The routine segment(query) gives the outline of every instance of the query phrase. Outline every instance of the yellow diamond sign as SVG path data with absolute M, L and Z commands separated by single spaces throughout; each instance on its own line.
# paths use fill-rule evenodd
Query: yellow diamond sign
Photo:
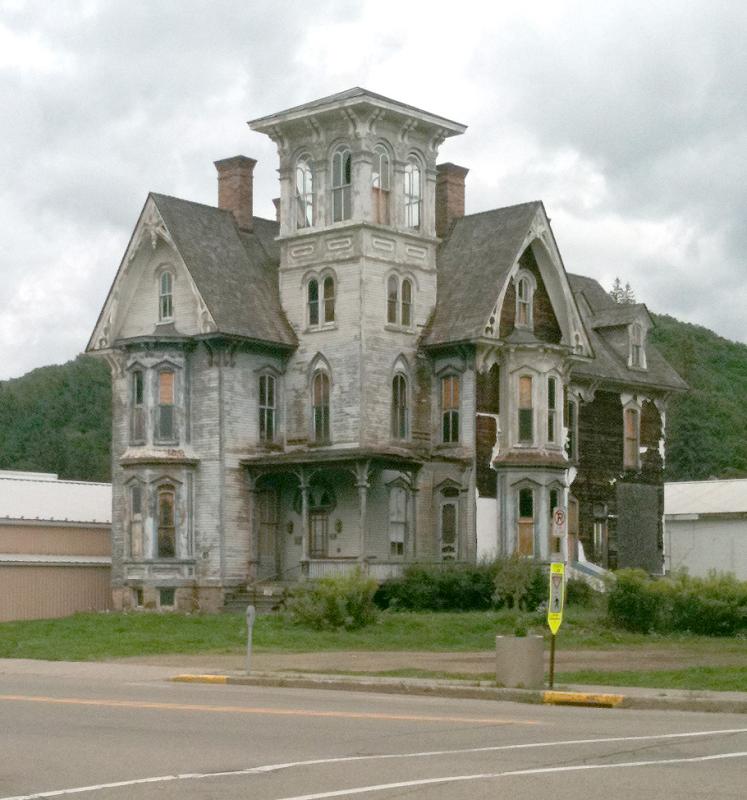
M 550 566 L 549 599 L 548 606 L 547 621 L 553 635 L 556 634 L 562 622 L 564 598 L 564 572 L 565 568 L 563 562 L 553 562 Z

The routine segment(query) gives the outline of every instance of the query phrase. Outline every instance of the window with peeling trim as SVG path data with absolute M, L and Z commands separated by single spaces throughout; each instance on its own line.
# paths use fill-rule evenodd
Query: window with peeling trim
M 394 376 L 392 383 L 391 426 L 391 434 L 393 439 L 404 440 L 408 438 L 409 430 L 408 385 L 405 375 L 399 373 Z
M 335 322 L 335 283 L 334 278 L 330 276 L 326 276 L 323 280 L 324 319 L 324 324 Z
M 313 175 L 311 160 L 309 156 L 303 156 L 297 160 L 296 169 L 296 185 L 295 190 L 296 212 L 296 228 L 301 229 L 313 226 L 314 216 Z
M 352 161 L 351 152 L 349 148 L 342 146 L 334 153 L 332 163 L 333 222 L 348 220 L 351 216 L 351 195 Z
M 421 222 L 422 190 L 421 181 L 421 170 L 418 162 L 414 157 L 410 157 L 405 167 L 404 176 L 405 223 L 407 228 L 419 229 Z
M 137 560 L 142 559 L 144 555 L 143 548 L 143 492 L 142 487 L 139 483 L 135 483 L 130 486 L 130 545 L 129 549 L 131 558 Z
M 442 443 L 459 443 L 460 380 L 459 376 L 450 375 L 441 378 L 441 405 L 442 427 Z
M 132 372 L 131 383 L 131 439 L 132 443 L 141 443 L 145 441 L 145 418 L 144 395 L 144 374 L 142 370 L 136 370 Z
M 314 374 L 312 381 L 312 407 L 313 437 L 315 442 L 324 443 L 330 441 L 330 384 L 329 377 L 325 372 L 319 371 Z
M 159 487 L 157 499 L 158 528 L 157 533 L 157 558 L 172 558 L 176 556 L 176 538 L 175 507 L 176 493 L 174 487 L 169 485 Z
M 159 283 L 159 322 L 168 321 L 173 318 L 173 274 L 167 270 L 160 274 Z
M 372 169 L 372 199 L 373 221 L 378 224 L 388 225 L 390 220 L 389 202 L 390 190 L 390 160 L 386 148 L 382 145 L 377 145 L 374 150 Z
M 175 373 L 171 370 L 161 370 L 158 374 L 158 405 L 157 428 L 157 438 L 162 441 L 167 441 L 171 442 L 177 440 L 175 420 Z
M 403 556 L 405 551 L 405 543 L 407 527 L 408 494 L 405 488 L 400 486 L 392 486 L 389 491 L 389 532 L 390 556 Z
M 274 375 L 259 375 L 259 435 L 260 441 L 268 443 L 274 441 L 275 437 L 276 407 L 276 380 Z

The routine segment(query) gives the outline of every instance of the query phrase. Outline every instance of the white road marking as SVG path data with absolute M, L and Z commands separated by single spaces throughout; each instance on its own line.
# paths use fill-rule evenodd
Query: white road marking
M 459 782 L 541 774 L 600 769 L 629 768 L 665 764 L 681 764 L 733 758 L 747 757 L 747 752 L 735 752 L 713 755 L 687 758 L 616 763 L 612 764 L 583 765 L 552 767 L 458 776 L 408 781 L 386 784 L 375 785 L 282 798 L 281 800 L 322 800 L 328 798 L 353 795 L 393 789 L 397 789 L 451 782 Z
M 739 728 L 650 735 L 566 740 L 431 751 L 324 758 L 256 766 L 238 770 L 202 773 L 184 773 L 126 780 L 29 794 L 3 797 L 0 800 L 36 800 L 152 783 L 240 776 L 265 773 L 301 767 L 365 761 L 434 757 L 438 756 L 580 745 L 677 739 L 747 733 L 747 728 Z M 337 792 L 305 796 L 309 798 L 320 798 L 400 787 L 422 784 L 539 773 L 545 771 L 561 771 L 672 763 L 679 763 L 745 756 L 747 753 L 733 753 L 682 759 L 614 764 L 567 766 L 469 776 L 459 776 L 383 785 L 377 788 L 365 787 Z M 282 800 L 301 800 L 301 798 L 286 798 Z

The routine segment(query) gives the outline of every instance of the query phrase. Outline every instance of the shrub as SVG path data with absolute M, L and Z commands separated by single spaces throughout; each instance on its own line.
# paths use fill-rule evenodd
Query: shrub
M 377 588 L 377 583 L 374 579 L 366 577 L 359 569 L 346 576 L 324 578 L 312 584 L 293 590 L 287 603 L 287 609 L 293 622 L 319 630 L 344 628 L 350 630 L 363 627 L 376 621 L 378 614 L 373 598 Z
M 569 578 L 566 584 L 566 604 L 586 608 L 593 606 L 596 593 L 594 589 L 585 581 L 577 578 Z
M 542 602 L 547 600 L 548 590 L 547 576 L 545 571 L 541 566 L 529 559 L 514 555 L 510 557 L 498 559 L 494 562 L 494 585 L 493 602 L 496 607 L 504 607 L 527 610 L 535 610 Z
M 436 611 L 455 611 L 484 610 L 490 608 L 492 603 L 494 567 L 491 563 L 475 565 L 414 565 L 407 567 L 402 577 L 385 581 L 376 593 L 374 600 L 379 607 L 395 610 Z
M 737 581 L 734 576 L 712 573 L 706 578 L 692 578 L 685 573 L 678 573 L 668 577 L 654 580 L 640 570 L 622 570 L 617 575 L 617 580 L 608 596 L 608 616 L 613 623 L 631 631 L 648 632 L 688 631 L 695 634 L 715 636 L 733 635 L 747 628 L 747 582 Z

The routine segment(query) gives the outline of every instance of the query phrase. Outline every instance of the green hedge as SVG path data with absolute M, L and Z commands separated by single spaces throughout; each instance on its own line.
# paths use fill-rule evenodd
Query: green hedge
M 359 569 L 349 575 L 321 579 L 308 586 L 303 586 L 293 590 L 286 604 L 287 610 L 293 622 L 318 630 L 345 628 L 351 630 L 363 627 L 376 621 L 378 615 L 378 611 L 373 601 L 377 588 L 376 580 L 363 575 Z
M 407 567 L 402 577 L 385 581 L 379 588 L 373 600 L 382 609 L 417 611 L 470 611 L 504 607 L 534 610 L 547 598 L 547 578 L 543 567 L 527 559 L 507 558 L 474 565 L 414 565 Z
M 706 578 L 691 577 L 682 572 L 665 578 L 653 579 L 641 570 L 621 570 L 616 575 L 616 580 L 608 595 L 608 615 L 611 622 L 630 631 L 647 633 L 653 631 L 662 633 L 679 631 L 711 636 L 728 636 L 747 631 L 747 582 L 739 582 L 733 575 L 712 573 Z

